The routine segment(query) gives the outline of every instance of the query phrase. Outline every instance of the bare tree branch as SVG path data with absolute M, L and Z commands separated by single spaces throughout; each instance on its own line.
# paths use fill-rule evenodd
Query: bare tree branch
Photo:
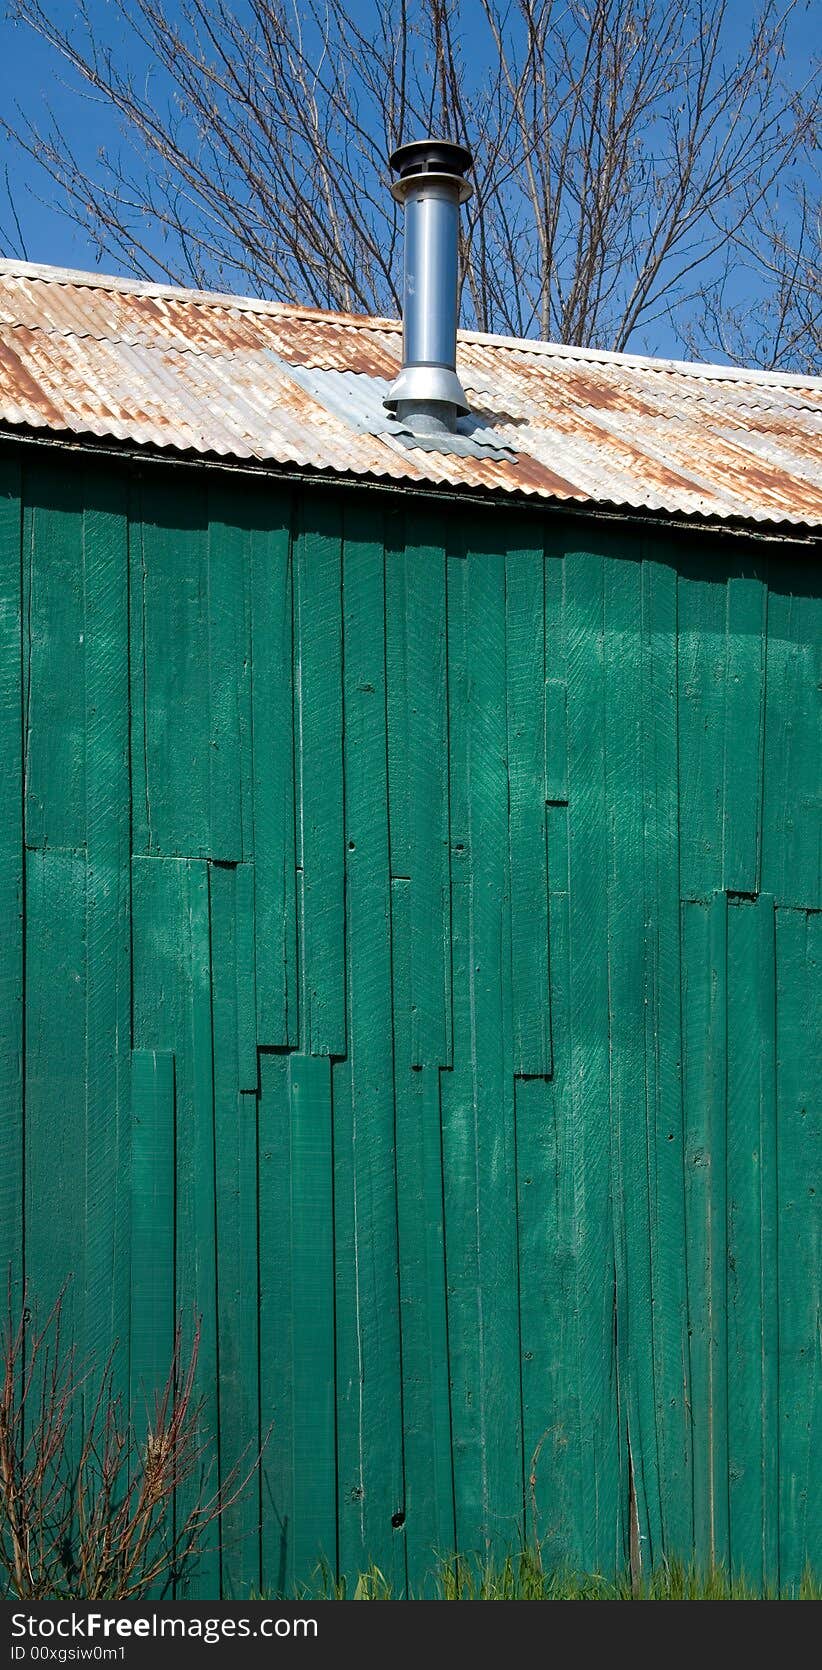
M 764 0 L 741 42 L 725 0 L 421 0 L 413 7 L 376 0 L 366 22 L 340 0 L 184 0 L 170 19 L 161 0 L 110 0 L 120 33 L 102 30 L 99 8 L 80 0 L 75 28 L 56 21 L 46 0 L 13 0 L 13 11 L 63 60 L 74 92 L 121 134 L 119 145 L 90 157 L 59 121 L 23 109 L 0 123 L 41 167 L 101 256 L 117 258 L 129 271 L 351 311 L 398 311 L 398 212 L 386 189 L 386 154 L 395 144 L 433 130 L 470 143 L 476 157 L 475 192 L 465 218 L 461 252 L 464 318 L 482 329 L 619 349 L 648 342 L 660 320 L 692 354 L 713 351 L 781 368 L 819 366 L 819 65 L 799 79 L 786 68 L 787 33 L 805 9 L 804 0 Z
M 28 1600 L 66 1596 L 124 1601 L 141 1597 L 154 1583 L 170 1584 L 202 1549 L 205 1533 L 244 1492 L 259 1466 L 260 1454 L 250 1446 L 223 1471 L 218 1489 L 211 1488 L 196 1391 L 199 1323 L 186 1351 L 178 1321 L 167 1377 L 151 1398 L 141 1433 L 125 1412 L 113 1382 L 111 1355 L 98 1372 L 93 1364 L 78 1365 L 75 1347 L 64 1345 L 62 1332 L 63 1290 L 42 1324 L 25 1303 L 17 1315 L 9 1275 L 6 1313 L 0 1335 L 0 1592 Z M 182 1505 L 181 1486 L 190 1485 L 186 1506 Z

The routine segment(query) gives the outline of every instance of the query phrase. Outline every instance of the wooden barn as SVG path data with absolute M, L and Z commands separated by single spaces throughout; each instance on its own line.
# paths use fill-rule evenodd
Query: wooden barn
M 400 324 L 4 261 L 0 271 L 0 1269 L 42 1310 L 68 1278 L 65 1318 L 83 1358 L 114 1355 L 116 1381 L 137 1412 L 168 1372 L 176 1317 L 201 1319 L 202 1436 L 217 1478 L 262 1443 L 262 1465 L 184 1581 L 194 1597 L 290 1591 L 324 1563 L 349 1579 L 374 1562 L 398 1588 L 424 1594 L 437 1558 L 458 1550 L 496 1557 L 538 1536 L 546 1563 L 606 1572 L 691 1557 L 790 1588 L 808 1562 L 821 1568 L 819 1399 L 820 579 L 822 381 L 460 333 L 455 364 L 468 409 L 448 426 L 414 425 L 404 402 L 385 407 L 403 355 Z

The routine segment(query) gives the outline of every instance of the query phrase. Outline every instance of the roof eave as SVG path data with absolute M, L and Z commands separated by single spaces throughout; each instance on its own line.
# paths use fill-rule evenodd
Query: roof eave
M 239 459 L 227 455 L 139 444 L 128 441 L 0 423 L 0 442 L 90 454 L 133 465 L 148 464 L 212 471 L 348 491 L 359 489 L 393 498 L 432 499 L 439 502 L 527 512 L 653 528 L 670 533 L 710 533 L 711 537 L 745 538 L 763 542 L 816 547 L 822 538 L 822 525 L 787 519 L 777 520 L 690 514 L 603 500 L 562 498 L 537 491 L 501 491 L 498 486 L 483 488 L 455 484 L 445 487 L 429 481 L 403 481 L 370 474 L 280 463 L 274 460 Z

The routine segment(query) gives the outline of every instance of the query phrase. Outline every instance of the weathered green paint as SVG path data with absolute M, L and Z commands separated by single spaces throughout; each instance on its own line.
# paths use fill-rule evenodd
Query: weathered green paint
M 611 1038 L 609 1019 L 609 823 L 605 754 L 604 597 L 605 562 L 602 556 L 577 545 L 565 554 L 566 622 L 568 669 L 569 910 L 569 987 L 571 1044 L 572 1158 L 577 1254 L 575 1305 L 579 1316 L 578 1357 L 581 1439 L 581 1505 L 583 1546 L 589 1547 L 597 1568 L 610 1567 L 627 1554 L 627 1496 L 621 1464 L 620 1441 L 625 1424 L 618 1396 L 617 1326 L 618 1322 L 614 1211 L 616 1206 L 611 1179 L 611 1120 L 603 1116 L 610 1100 Z
M 214 1148 L 216 1219 L 218 1393 L 220 1474 L 223 1481 L 242 1455 L 246 1471 L 258 1444 L 258 1336 L 257 1157 L 256 1058 L 253 1079 L 246 1062 L 248 1017 L 255 1013 L 253 936 L 245 918 L 253 905 L 249 864 L 210 866 L 210 905 L 211 981 L 214 1054 Z M 224 1593 L 244 1595 L 258 1582 L 259 1560 L 257 1544 L 258 1506 L 251 1491 L 228 1507 L 222 1526 L 222 1581 Z
M 345 507 L 342 580 L 344 662 L 343 709 L 344 834 L 346 867 L 346 1060 L 334 1064 L 334 1167 L 343 1190 L 335 1216 L 336 1241 L 337 1439 L 340 1568 L 351 1579 L 374 1562 L 401 1588 L 405 1578 L 404 1546 L 390 1523 L 403 1504 L 402 1387 L 398 1286 L 397 1200 L 392 1017 L 391 912 L 387 776 L 384 565 L 381 516 L 353 501 Z
M 264 1446 L 260 1471 L 260 1562 L 268 1583 L 281 1593 L 292 1593 L 295 1580 L 294 1553 L 294 1510 L 295 1490 L 292 1448 L 294 1424 L 294 1320 L 291 1291 L 291 1110 L 289 1092 L 289 1055 L 265 1050 L 260 1055 L 258 1209 L 259 1239 L 259 1340 L 260 1436 Z M 324 1528 L 318 1524 L 317 1537 L 321 1537 Z
M 251 606 L 250 660 L 252 673 L 254 917 L 258 1042 L 266 1046 L 298 1046 L 298 1019 L 294 757 L 293 584 L 289 503 L 271 496 L 260 510 L 260 526 L 254 531 L 247 579 Z
M 344 1056 L 346 1052 L 345 902 L 345 868 L 343 786 L 342 597 L 342 544 L 339 512 L 324 498 L 303 503 L 295 554 L 295 716 L 298 792 L 297 815 L 297 854 L 300 894 L 300 1044 L 305 1053 Z
M 774 1582 L 778 1571 L 778 1319 L 777 1155 L 775 1054 L 775 918 L 773 897 L 762 893 L 756 901 L 740 900 L 728 911 L 728 1198 L 732 1204 L 728 1222 L 729 1298 L 728 1317 L 730 1361 L 744 1360 L 752 1365 L 749 1379 L 731 1378 L 729 1410 L 730 1537 L 732 1547 L 753 1582 Z
M 131 1056 L 132 1072 L 131 1098 L 132 1118 L 130 1165 L 131 1188 L 130 1349 L 130 1402 L 140 1437 L 151 1424 L 155 1397 L 164 1387 L 174 1347 L 175 1317 L 174 1247 L 175 1121 L 175 1064 L 172 1052 L 149 1049 L 134 1049 Z
M 175 1060 L 172 1052 L 135 1048 L 131 1058 L 130 1242 L 131 1246 L 128 1347 L 129 1351 L 128 1404 L 138 1445 L 155 1426 L 157 1411 L 165 1394 L 175 1343 L 174 1217 L 176 1121 L 175 1116 Z M 152 1598 L 164 1598 L 168 1585 L 159 1577 L 151 1587 Z M 152 1547 L 152 1558 L 160 1555 L 162 1530 L 158 1525 Z M 118 1376 L 115 1382 L 119 1390 L 123 1383 Z
M 0 459 L 0 778 L 4 808 L 0 817 L 0 1101 L 0 1279 L 7 1270 L 19 1292 L 23 1255 L 23 1199 L 21 1186 L 24 1164 L 23 1124 L 24 1010 L 24 883 L 23 766 L 22 559 L 21 470 L 16 458 Z
M 410 1069 L 410 883 L 398 879 L 392 883 L 394 1082 L 398 1236 L 402 1342 L 402 1413 L 407 1559 L 410 1573 L 425 1571 L 432 1549 L 453 1549 L 455 1536 L 452 1469 L 448 1331 L 442 1159 L 441 1073 L 438 1067 Z
M 457 1547 L 497 1556 L 537 1531 L 547 1560 L 600 1569 L 694 1554 L 788 1586 L 822 1557 L 819 1505 L 819 1062 L 818 573 L 774 547 L 492 511 L 484 518 L 373 495 L 234 483 L 218 473 L 38 460 L 22 449 L 0 471 L 0 1095 L 0 1256 L 43 1306 L 70 1277 L 66 1312 L 82 1353 L 116 1350 L 115 1373 L 138 1419 L 167 1369 L 177 1312 L 188 1341 L 199 1318 L 202 1428 L 215 1487 L 263 1443 L 262 1468 L 186 1581 L 201 1596 L 293 1587 L 323 1559 L 348 1578 L 374 1560 L 398 1588 L 423 1589 L 436 1557 Z
M 663 546 L 649 542 L 644 546 L 642 612 L 642 714 L 641 759 L 643 784 L 645 956 L 644 979 L 646 1118 L 649 1150 L 650 1276 L 653 1300 L 652 1345 L 656 1397 L 663 1547 L 688 1557 L 693 1545 L 693 1429 L 686 1366 L 689 1352 L 684 1172 L 684 1111 L 682 1091 L 682 946 L 680 916 L 680 787 L 677 760 L 679 722 L 678 689 L 677 574 Z
M 289 1301 L 292 1336 L 293 1413 L 291 1467 L 294 1510 L 293 1557 L 297 1576 L 311 1569 L 319 1558 L 334 1564 L 337 1538 L 335 1439 L 334 1238 L 331 1072 L 328 1058 L 293 1053 L 288 1064 L 291 1136 L 290 1177 L 290 1249 L 288 1262 L 291 1278 Z
M 115 1372 L 123 1376 L 129 1328 L 129 1166 L 130 886 L 128 599 L 129 576 L 127 498 L 122 478 L 99 474 L 85 483 L 83 536 L 85 687 L 85 754 L 86 938 L 87 972 L 85 1043 L 86 1120 L 84 1141 L 87 1263 L 85 1282 L 86 1330 L 88 1342 L 107 1336 L 117 1341 Z

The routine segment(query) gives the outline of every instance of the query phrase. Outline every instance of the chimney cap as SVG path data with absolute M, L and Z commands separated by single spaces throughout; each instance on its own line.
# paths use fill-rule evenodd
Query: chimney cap
M 419 182 L 450 180 L 459 187 L 459 202 L 464 203 L 472 193 L 472 187 L 463 177 L 463 173 L 473 168 L 473 155 L 467 147 L 447 140 L 431 137 L 402 145 L 394 150 L 389 157 L 389 168 L 400 176 L 392 187 L 392 194 L 401 202 L 407 188 Z

